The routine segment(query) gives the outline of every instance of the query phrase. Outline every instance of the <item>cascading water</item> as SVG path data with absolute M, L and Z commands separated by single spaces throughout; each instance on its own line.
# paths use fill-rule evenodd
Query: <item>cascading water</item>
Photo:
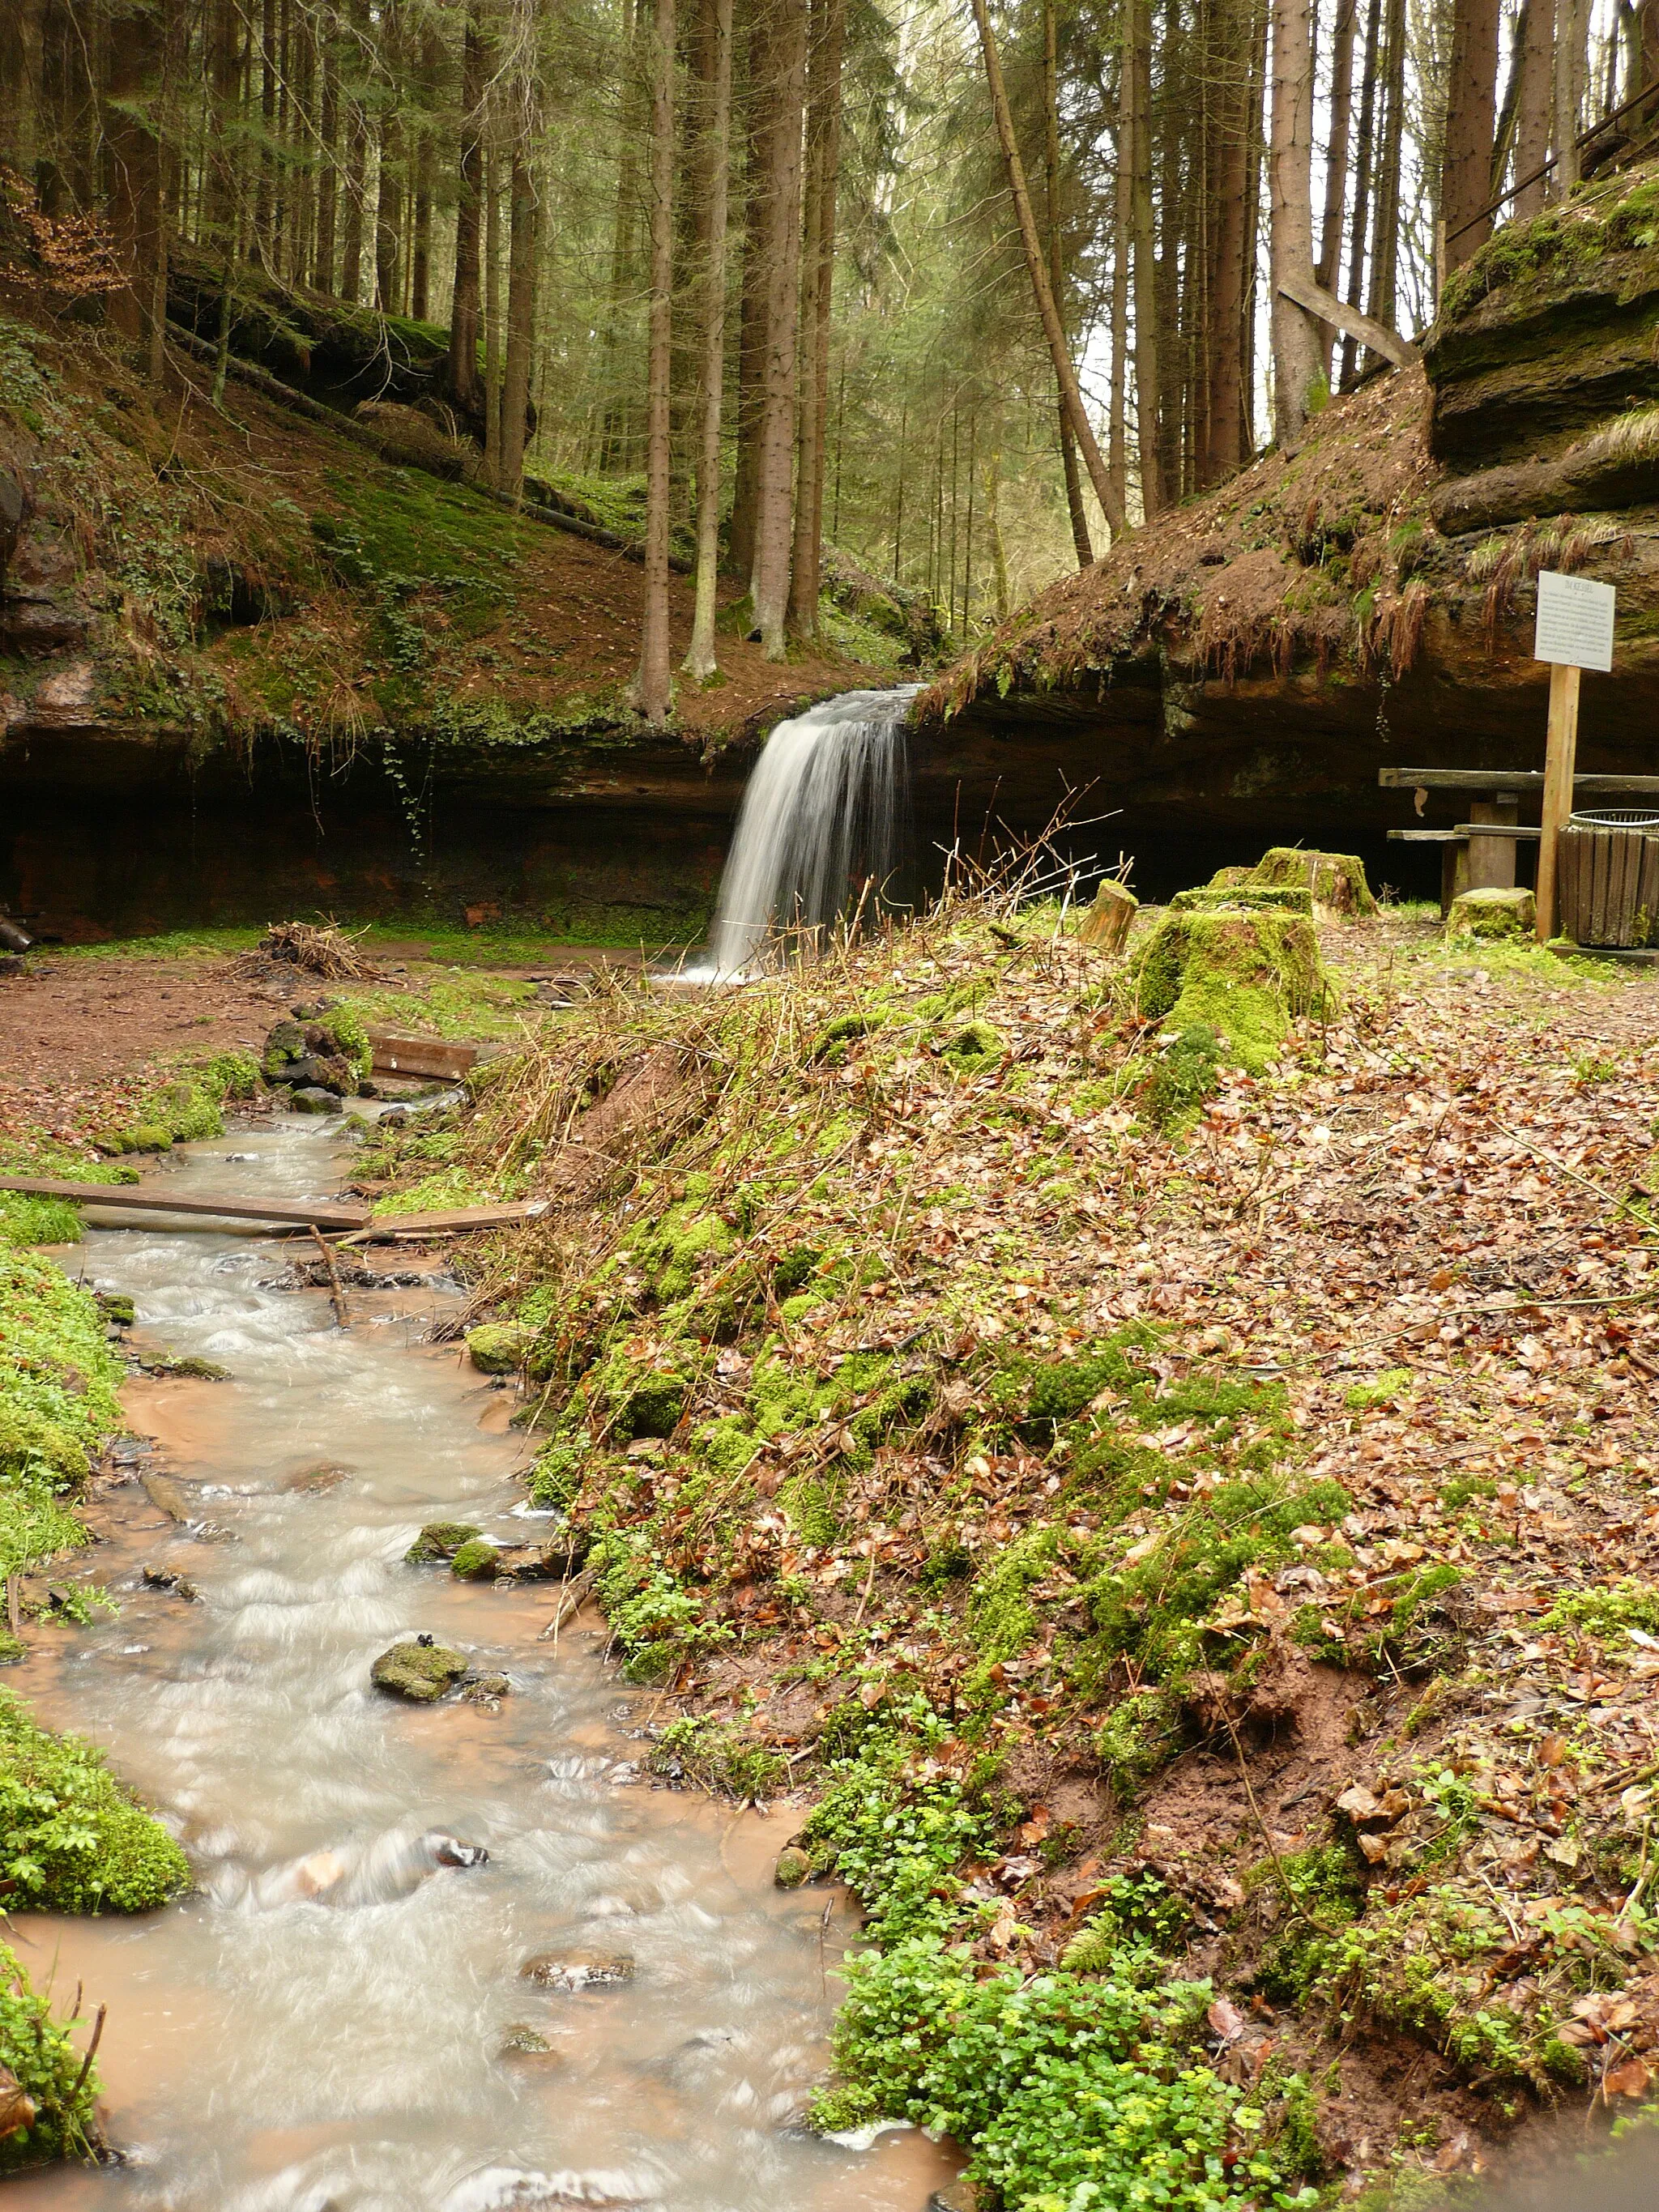
M 222 1362 L 233 1380 L 131 1385 L 133 1418 L 163 1437 L 166 1507 L 135 1480 L 106 1492 L 104 1541 L 64 1571 L 112 1588 L 120 1615 L 45 1633 L 9 1678 L 48 1723 L 88 1734 L 182 1837 L 197 1879 L 193 1896 L 153 1915 L 68 1920 L 13 1911 L 6 1937 L 64 2009 L 78 1981 L 110 2010 L 98 2057 L 125 2165 L 6 2179 L 5 2212 L 467 2212 L 598 2205 L 647 2212 L 917 2212 L 956 2163 L 918 2136 L 886 2136 L 868 2154 L 814 2139 L 791 2124 L 824 2059 L 836 1956 L 854 1917 L 820 1891 L 775 1889 L 770 1861 L 801 1814 L 781 1806 L 767 1817 L 648 1786 L 635 1739 L 662 1705 L 603 1664 L 604 1624 L 546 1637 L 553 1587 L 480 1585 L 404 1559 L 423 1522 L 460 1518 L 505 1543 L 536 1530 L 513 1468 L 525 1455 L 505 1397 L 425 1334 L 461 1293 L 437 1277 L 416 1289 L 352 1288 L 349 1330 L 335 1326 L 322 1293 L 295 1287 L 269 1240 L 128 1223 L 91 1230 L 73 1265 L 136 1297 L 139 1340 Z M 179 1146 L 154 1174 L 155 1194 L 315 1194 L 346 1164 L 329 1126 L 294 1119 L 264 1127 L 228 1170 L 223 1144 Z M 510 1680 L 501 1705 L 405 1705 L 370 1686 L 375 1654 L 420 1630 Z M 631 1984 L 583 1990 L 543 1985 L 520 1971 L 528 1955 L 626 1953 L 637 1962 Z M 196 1601 L 155 1582 L 183 1574 Z
M 731 852 L 723 874 L 707 966 L 690 972 L 696 981 L 732 981 L 745 975 L 775 932 L 819 929 L 856 905 L 867 886 L 876 897 L 899 861 L 908 777 L 903 728 L 917 684 L 882 691 L 852 691 L 819 704 L 773 729 L 745 791 Z

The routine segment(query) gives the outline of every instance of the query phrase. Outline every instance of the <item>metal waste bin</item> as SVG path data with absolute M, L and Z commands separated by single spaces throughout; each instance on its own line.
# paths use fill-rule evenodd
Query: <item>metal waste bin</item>
M 1561 837 L 1558 871 L 1561 932 L 1565 938 L 1585 946 L 1632 947 L 1659 944 L 1659 812 L 1633 807 L 1575 811 Z

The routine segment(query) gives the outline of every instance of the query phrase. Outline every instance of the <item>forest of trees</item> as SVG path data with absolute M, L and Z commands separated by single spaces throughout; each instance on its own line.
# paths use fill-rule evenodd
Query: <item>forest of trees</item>
M 0 13 L 0 160 L 9 216 L 155 376 L 166 374 L 169 259 L 206 262 L 232 301 L 246 271 L 447 331 L 448 420 L 477 436 L 489 480 L 513 494 L 527 466 L 579 483 L 643 479 L 647 587 L 640 698 L 659 718 L 671 689 L 667 588 L 671 544 L 696 552 L 698 621 L 684 667 L 696 678 L 714 668 L 714 562 L 750 588 L 754 627 L 774 657 L 817 632 L 824 547 L 929 594 L 958 638 L 1165 505 L 1220 480 L 1431 321 L 1439 286 L 1510 209 L 1528 214 L 1658 128 L 1659 0 L 7 0 Z

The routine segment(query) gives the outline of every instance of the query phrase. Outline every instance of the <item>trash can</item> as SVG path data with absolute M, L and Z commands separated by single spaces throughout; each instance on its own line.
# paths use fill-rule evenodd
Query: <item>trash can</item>
M 1636 808 L 1610 808 L 1574 811 L 1562 836 L 1558 866 L 1561 932 L 1570 940 L 1585 946 L 1627 947 L 1659 945 L 1659 811 Z

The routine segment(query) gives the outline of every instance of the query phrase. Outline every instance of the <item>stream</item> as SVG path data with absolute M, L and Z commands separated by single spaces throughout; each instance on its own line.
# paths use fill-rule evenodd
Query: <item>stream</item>
M 402 1557 L 423 1521 L 463 1518 L 508 1541 L 534 1536 L 514 1475 L 530 1447 L 507 1423 L 513 1402 L 428 1332 L 460 1292 L 442 1276 L 350 1296 L 352 1327 L 338 1328 L 325 1292 L 282 1286 L 287 1259 L 275 1239 L 161 1225 L 94 1227 L 65 1266 L 137 1301 L 136 1347 L 216 1360 L 232 1381 L 137 1380 L 126 1394 L 133 1426 L 155 1446 L 133 1469 L 176 1480 L 191 1521 L 172 1521 L 137 1480 L 103 1496 L 106 1538 L 72 1568 L 119 1599 L 119 1616 L 40 1632 L 28 1661 L 6 1675 L 46 1721 L 92 1738 L 181 1837 L 199 1886 L 181 1905 L 131 1920 L 16 1916 L 15 1942 L 37 1985 L 110 2008 L 99 2058 L 117 2167 L 51 2170 L 8 2185 L 5 2212 L 461 2212 L 570 2203 L 736 2212 L 919 2212 L 956 2162 L 917 2134 L 886 2134 L 866 2154 L 818 2142 L 793 2124 L 825 2058 L 839 1947 L 854 1931 L 846 1899 L 821 1888 L 780 1893 L 769 1872 L 799 1808 L 763 1815 L 651 1785 L 631 1736 L 661 1705 L 604 1662 L 604 1626 L 586 1613 L 544 1643 L 557 1586 L 478 1587 Z M 337 1127 L 290 1118 L 175 1151 L 154 1176 L 180 1193 L 319 1196 L 345 1171 Z M 413 1706 L 371 1688 L 370 1663 L 392 1641 L 424 1631 L 512 1680 L 501 1703 Z M 630 1955 L 632 1984 L 564 1995 L 520 1978 L 523 1960 L 547 1952 Z M 143 1566 L 187 1576 L 198 1601 L 144 1584 Z M 487 1864 L 459 1865 L 446 1838 L 489 1852 Z

